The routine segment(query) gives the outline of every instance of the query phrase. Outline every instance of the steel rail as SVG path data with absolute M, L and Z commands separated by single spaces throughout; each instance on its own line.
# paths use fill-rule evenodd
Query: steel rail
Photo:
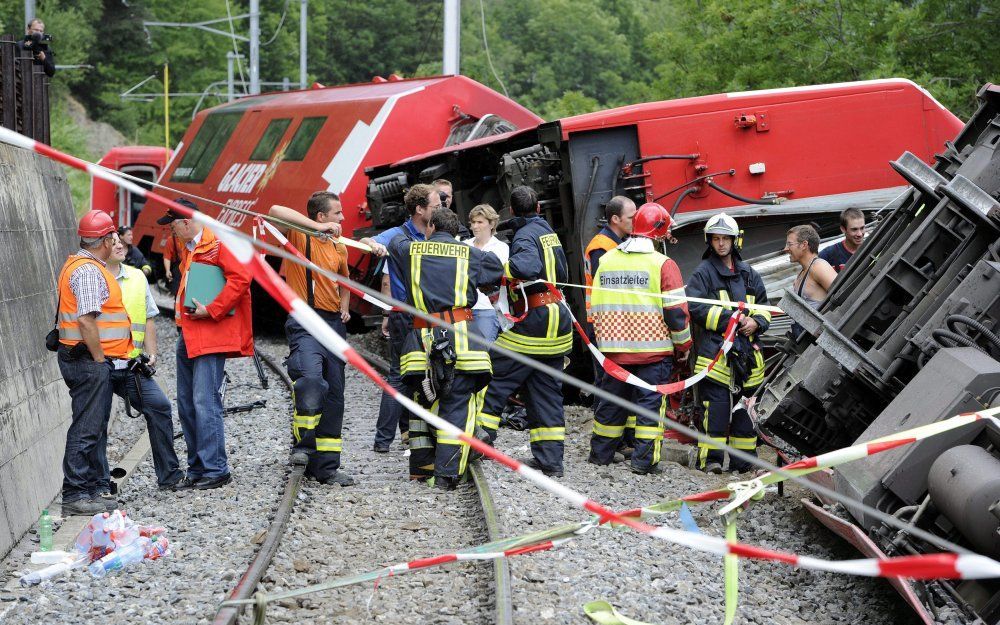
M 294 465 L 289 473 L 281 500 L 262 544 L 248 567 L 228 596 L 227 600 L 249 599 L 254 593 L 260 581 L 276 553 L 299 491 L 305 468 L 301 465 Z M 213 620 L 214 625 L 234 625 L 244 605 L 220 607 Z M 284 370 L 268 355 L 260 353 L 261 360 L 282 380 L 290 394 L 292 391 L 292 381 Z
M 487 531 L 488 542 L 494 542 L 501 539 L 501 530 L 497 510 L 488 481 L 479 460 L 468 463 L 468 469 L 475 486 L 483 514 Z M 508 559 L 500 558 L 493 561 L 495 584 L 495 625 L 513 625 L 512 593 L 512 578 Z M 380 357 L 361 347 L 353 346 L 359 353 L 384 375 L 388 375 L 389 364 Z
M 294 466 L 289 474 L 282 498 L 261 547 L 225 601 L 243 601 L 251 599 L 278 549 L 300 488 L 305 466 Z M 494 561 L 496 625 L 511 625 L 513 611 L 510 567 L 506 559 Z M 488 482 L 478 462 L 472 462 L 469 467 L 482 509 L 489 541 L 500 539 L 499 518 Z M 213 625 L 234 625 L 247 603 L 220 606 L 213 621 Z M 280 378 L 291 393 L 292 381 L 284 370 L 268 355 L 261 353 L 261 359 Z M 361 347 L 354 348 L 384 374 L 388 373 L 389 365 L 385 360 Z M 172 313 L 174 309 L 160 306 Z

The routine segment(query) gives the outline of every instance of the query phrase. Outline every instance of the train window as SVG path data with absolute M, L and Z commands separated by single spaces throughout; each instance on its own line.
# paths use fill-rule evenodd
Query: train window
M 286 150 L 284 161 L 302 161 L 310 148 L 314 140 L 326 121 L 327 117 L 312 117 L 304 119 L 296 131 Z
M 452 128 L 444 146 L 450 146 L 485 137 L 506 133 L 518 129 L 512 123 L 494 114 L 486 114 L 481 119 L 471 118 L 464 122 L 459 123 Z
M 172 181 L 180 182 L 201 183 L 208 176 L 243 115 L 243 111 L 237 112 L 221 112 L 208 115 L 192 142 L 185 152 L 183 158 L 171 177 Z
M 250 161 L 268 161 L 271 157 L 274 151 L 291 122 L 291 118 L 275 119 L 270 122 L 250 156 Z

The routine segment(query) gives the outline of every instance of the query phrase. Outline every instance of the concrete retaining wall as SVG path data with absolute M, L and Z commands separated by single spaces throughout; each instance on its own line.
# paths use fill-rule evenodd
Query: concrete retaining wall
M 71 413 L 69 397 L 53 354 L 44 348 L 44 336 L 52 327 L 56 301 L 55 279 L 67 255 L 77 247 L 76 222 L 64 168 L 32 153 L 0 145 L 0 555 L 5 555 L 60 490 L 62 479 L 61 462 Z

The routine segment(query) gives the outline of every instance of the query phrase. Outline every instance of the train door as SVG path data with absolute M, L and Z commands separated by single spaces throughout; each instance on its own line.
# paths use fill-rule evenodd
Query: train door
M 118 197 L 118 225 L 132 227 L 136 222 L 146 203 L 146 197 L 135 195 L 123 188 L 119 188 Z M 147 165 L 125 165 L 119 170 L 132 177 L 135 182 L 146 189 L 151 190 L 159 175 L 158 167 Z

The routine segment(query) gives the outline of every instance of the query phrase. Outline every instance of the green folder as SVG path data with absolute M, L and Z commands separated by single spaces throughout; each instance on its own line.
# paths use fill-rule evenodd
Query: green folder
M 186 277 L 187 282 L 183 306 L 187 309 L 195 309 L 194 298 L 202 304 L 207 307 L 216 299 L 226 285 L 226 281 L 222 271 L 218 266 L 192 262 Z M 231 316 L 235 314 L 235 307 L 227 313 Z

